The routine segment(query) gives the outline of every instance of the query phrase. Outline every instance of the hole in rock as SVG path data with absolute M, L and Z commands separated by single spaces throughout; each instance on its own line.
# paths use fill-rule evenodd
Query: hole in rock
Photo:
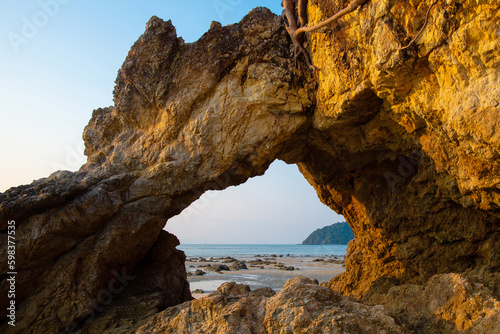
M 181 213 L 168 221 L 164 229 L 178 237 L 181 243 L 177 248 L 183 250 L 187 257 L 186 266 L 192 291 L 200 289 L 206 292 L 214 291 L 221 281 L 235 281 L 242 284 L 248 284 L 252 289 L 267 286 L 279 291 L 287 279 L 300 275 L 308 276 L 319 281 L 327 281 L 343 271 L 342 261 L 346 253 L 347 245 L 305 245 L 301 244 L 313 231 L 335 223 L 345 221 L 345 219 L 320 202 L 314 189 L 301 174 L 296 165 L 288 165 L 281 161 L 275 161 L 263 176 L 251 178 L 246 183 L 219 191 L 208 191 Z M 220 264 L 226 264 L 229 268 L 233 263 L 224 261 L 226 257 L 232 257 L 247 263 L 247 269 L 233 269 L 220 273 L 210 267 Z M 257 258 L 272 263 L 260 265 L 254 262 Z M 197 269 L 204 271 L 204 275 L 195 275 Z M 201 257 L 209 261 L 200 261 Z

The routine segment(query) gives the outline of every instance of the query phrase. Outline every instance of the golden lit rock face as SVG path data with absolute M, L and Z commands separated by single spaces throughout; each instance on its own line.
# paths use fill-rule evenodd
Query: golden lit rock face
M 468 333 L 497 333 L 500 329 L 500 300 L 492 294 L 492 290 L 498 289 L 498 279 L 487 287 L 473 279 L 468 278 L 460 274 L 452 273 L 433 276 L 424 286 L 409 284 L 391 287 L 386 295 L 377 296 L 376 301 L 386 306 L 390 313 L 396 316 L 400 322 L 405 324 L 416 332 L 427 333 L 454 333 L 458 331 Z
M 8 219 L 18 223 L 18 331 L 55 332 L 76 326 L 83 332 L 132 332 L 141 326 L 143 332 L 168 331 L 171 325 L 189 333 L 189 322 L 214 333 L 222 322 L 228 331 L 245 326 L 257 332 L 315 331 L 330 325 L 332 330 L 347 330 L 330 318 L 333 308 L 348 326 L 399 333 L 401 324 L 417 332 L 423 327 L 437 330 L 498 328 L 500 250 L 499 131 L 500 93 L 499 6 L 485 1 L 439 1 L 430 11 L 428 24 L 412 46 L 401 50 L 421 29 L 430 3 L 422 1 L 370 1 L 337 23 L 307 36 L 307 49 L 319 70 L 316 90 L 311 89 L 311 73 L 294 68 L 292 48 L 281 19 L 263 8 L 255 9 L 238 24 L 225 27 L 216 24 L 196 43 L 188 44 L 177 38 L 173 25 L 153 17 L 120 68 L 114 93 L 114 106 L 95 110 L 84 134 L 88 161 L 78 173 L 58 172 L 45 179 L 0 193 L 0 227 L 5 230 Z M 268 291 L 247 292 L 245 287 L 225 286 L 217 296 L 161 310 L 191 299 L 184 264 L 184 255 L 175 249 L 177 238 L 161 230 L 168 219 L 175 216 L 207 190 L 226 188 L 263 173 L 276 158 L 296 164 L 326 205 L 345 216 L 357 238 L 349 244 L 345 273 L 331 280 L 329 287 L 345 296 L 299 279 L 275 296 Z M 347 1 L 310 0 L 309 22 L 318 22 L 345 6 Z M 126 289 L 114 295 L 108 305 L 95 305 L 119 274 Z M 354 305 L 350 297 L 359 297 L 381 306 Z M 409 315 L 405 309 L 414 302 L 420 306 L 420 313 Z M 8 285 L 4 278 L 0 286 L 4 291 Z
M 406 332 L 398 325 L 383 306 L 372 307 L 361 304 L 339 294 L 325 287 L 314 284 L 312 280 L 300 276 L 288 281 L 280 292 L 276 294 L 271 288 L 263 288 L 248 292 L 248 286 L 231 283 L 224 283 L 218 290 L 207 297 L 173 307 L 151 318 L 146 325 L 139 328 L 137 333 L 288 333 L 389 333 L 393 334 Z
M 406 1 L 372 1 L 347 16 L 336 25 L 308 35 L 308 43 L 313 61 L 320 69 L 313 126 L 320 131 L 311 144 L 329 163 L 315 157 L 304 159 L 300 165 L 305 176 L 316 188 L 323 202 L 345 216 L 355 232 L 356 240 L 350 245 L 347 272 L 331 282 L 333 288 L 358 296 L 384 288 L 393 281 L 423 282 L 434 274 L 442 272 L 500 268 L 499 211 L 499 115 L 500 87 L 498 39 L 500 32 L 498 4 L 472 1 L 441 1 L 431 8 L 426 28 L 410 47 L 402 50 L 423 25 L 430 3 Z M 310 1 L 309 20 L 316 24 L 344 6 L 343 2 Z

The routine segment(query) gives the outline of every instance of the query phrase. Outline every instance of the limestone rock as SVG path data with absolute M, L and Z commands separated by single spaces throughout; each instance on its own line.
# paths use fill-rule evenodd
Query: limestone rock
M 248 269 L 247 265 L 244 262 L 238 261 L 229 266 L 229 269 L 234 270 L 243 270 Z
M 396 318 L 417 333 L 452 333 L 458 331 L 462 333 L 498 333 L 500 329 L 500 298 L 494 295 L 488 287 L 474 279 L 460 274 L 440 274 L 432 277 L 425 286 L 417 285 L 405 285 L 392 287 L 386 295 L 382 295 L 372 298 L 384 304 Z
M 183 252 L 175 249 L 179 242 L 176 237 L 162 230 L 152 249 L 138 265 L 132 274 L 130 273 L 125 276 L 126 282 L 123 290 L 117 289 L 113 293 L 111 302 L 105 301 L 94 310 L 90 317 L 76 325 L 68 326 L 68 329 L 74 328 L 75 332 L 92 333 L 119 332 L 129 332 L 131 327 L 140 325 L 146 318 L 159 312 L 170 306 L 179 304 L 192 299 L 185 269 L 185 256 Z
M 294 67 L 293 49 L 280 17 L 261 7 L 251 12 L 238 24 L 223 27 L 216 24 L 195 43 L 187 44 L 177 37 L 172 24 L 153 17 L 129 53 L 117 76 L 113 106 L 95 110 L 84 134 L 88 162 L 76 173 L 61 171 L 28 185 L 16 187 L 0 194 L 1 266 L 0 294 L 6 295 L 7 222 L 17 221 L 17 328 L 0 323 L 0 332 L 54 333 L 75 328 L 81 332 L 129 332 L 142 325 L 153 330 L 172 323 L 181 326 L 176 331 L 191 331 L 187 319 L 210 332 L 218 328 L 210 316 L 225 325 L 219 329 L 262 332 L 267 328 L 315 329 L 322 324 L 343 332 L 351 324 L 372 332 L 381 328 L 394 332 L 401 330 L 381 307 L 358 304 L 323 287 L 296 280 L 276 296 L 267 290 L 223 289 L 208 299 L 181 304 L 158 314 L 166 307 L 190 300 L 183 254 L 175 249 L 176 238 L 161 231 L 166 222 L 208 190 L 220 190 L 262 174 L 276 158 L 298 165 L 303 175 L 314 186 L 321 201 L 345 217 L 356 237 L 348 246 L 346 272 L 330 281 L 329 287 L 343 294 L 387 305 L 387 310 L 405 326 L 417 329 L 420 319 L 440 328 L 442 322 L 430 319 L 438 314 L 445 323 L 443 331 L 495 329 L 494 317 L 498 308 L 500 256 L 500 95 L 499 4 L 488 1 L 441 0 L 430 10 L 430 22 L 409 49 L 401 49 L 419 31 L 429 6 L 428 2 L 371 0 L 338 22 L 306 36 L 311 59 L 321 70 L 314 85 L 311 72 Z M 319 22 L 344 6 L 346 1 L 309 0 L 309 22 Z M 423 307 L 421 314 L 409 315 L 400 307 L 421 295 L 443 308 Z M 400 305 L 383 298 L 392 292 Z M 329 311 L 336 313 L 340 322 L 329 321 Z M 308 300 L 325 312 L 320 314 L 311 309 Z M 1 298 L 0 309 L 5 310 L 7 299 Z M 279 312 L 286 303 L 292 311 Z
M 55 333 L 66 328 L 86 330 L 87 321 L 99 307 L 101 317 L 91 318 L 98 323 L 88 328 L 103 330 L 121 313 L 98 305 L 101 296 L 118 273 L 140 277 L 149 282 L 140 293 L 153 295 L 146 305 L 131 302 L 127 313 L 137 321 L 158 309 L 190 299 L 182 253 L 175 250 L 175 243 L 169 242 L 164 254 L 148 258 L 167 220 L 181 211 L 208 189 L 222 189 L 263 173 L 283 148 L 286 142 L 306 122 L 305 109 L 309 103 L 307 91 L 300 86 L 300 72 L 294 70 L 289 55 L 288 42 L 280 19 L 265 8 L 255 10 L 238 24 L 225 27 L 215 26 L 196 43 L 186 44 L 177 37 L 172 24 L 153 17 L 147 25 L 145 32 L 132 48 L 119 72 L 114 93 L 115 106 L 95 110 L 84 134 L 88 163 L 77 173 L 59 172 L 26 186 L 11 189 L 0 195 L 0 228 L 5 231 L 8 220 L 15 220 L 17 225 L 17 303 L 18 307 L 16 329 L 8 328 L 4 322 L 0 331 L 8 330 Z M 2 274 L 1 292 L 7 291 L 6 275 Z M 0 307 L 5 311 L 7 299 L 1 298 Z M 2 239 L 2 254 L 6 254 L 6 239 Z M 168 262 L 163 267 L 155 264 L 160 259 Z M 2 261 L 1 272 L 6 273 L 6 261 Z M 123 296 L 113 296 L 114 305 Z
M 232 283 L 226 283 L 209 296 L 168 309 L 149 320 L 147 324 L 139 328 L 136 333 L 270 333 L 378 333 L 406 333 L 403 329 L 398 325 L 383 306 L 366 306 L 334 292 L 327 288 L 316 285 L 312 280 L 300 276 L 287 281 L 282 291 L 276 294 L 269 288 L 250 291 L 249 286 Z
M 500 95 L 499 54 L 500 16 L 498 3 L 469 1 L 440 1 L 431 10 L 427 27 L 411 47 L 400 50 L 421 28 L 430 3 L 410 1 L 370 1 L 335 25 L 307 36 L 313 60 L 320 70 L 313 125 L 317 134 L 309 143 L 308 155 L 299 164 L 302 172 L 315 188 L 323 202 L 346 217 L 357 239 L 349 244 L 345 273 L 331 282 L 332 288 L 361 297 L 371 290 L 387 291 L 387 287 L 399 282 L 423 283 L 434 274 L 472 269 L 479 273 L 484 269 L 496 272 L 500 267 L 500 213 L 499 208 L 500 170 L 498 130 L 500 126 Z M 313 0 L 309 6 L 309 20 L 313 23 L 324 19 L 343 6 L 343 2 Z
M 194 275 L 198 276 L 202 276 L 206 274 L 203 270 L 197 269 L 194 274 Z
M 225 271 L 230 271 L 230 269 L 227 265 L 221 264 L 215 264 L 208 267 L 206 268 L 208 269 L 216 272 Z

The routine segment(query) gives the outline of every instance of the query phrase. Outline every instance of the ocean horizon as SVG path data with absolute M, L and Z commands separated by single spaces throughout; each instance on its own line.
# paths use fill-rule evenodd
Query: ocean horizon
M 347 245 L 313 245 L 291 244 L 182 244 L 176 247 L 185 253 L 188 258 L 199 257 L 209 258 L 212 257 L 254 257 L 258 255 L 268 257 L 272 255 L 281 256 L 304 257 L 322 257 L 333 256 L 342 257 L 346 255 Z

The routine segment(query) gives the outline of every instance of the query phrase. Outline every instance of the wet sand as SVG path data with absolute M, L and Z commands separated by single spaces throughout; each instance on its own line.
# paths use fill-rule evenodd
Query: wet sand
M 188 258 L 186 261 L 186 270 L 192 275 L 188 277 L 191 291 L 199 290 L 203 290 L 203 293 L 193 293 L 193 298 L 200 298 L 214 291 L 222 284 L 226 282 L 234 282 L 249 285 L 252 290 L 264 287 L 270 287 L 276 291 L 281 290 L 284 284 L 288 279 L 301 275 L 309 278 L 318 280 L 319 283 L 328 281 L 337 275 L 345 271 L 343 264 L 343 258 L 327 257 L 248 257 L 246 258 L 221 258 L 213 259 Z M 234 270 L 217 272 L 210 270 L 207 266 L 225 265 L 230 266 L 236 261 L 240 261 L 245 263 L 248 269 Z M 201 276 L 195 275 L 196 270 L 202 270 L 205 274 Z M 284 270 L 291 265 L 296 270 Z

